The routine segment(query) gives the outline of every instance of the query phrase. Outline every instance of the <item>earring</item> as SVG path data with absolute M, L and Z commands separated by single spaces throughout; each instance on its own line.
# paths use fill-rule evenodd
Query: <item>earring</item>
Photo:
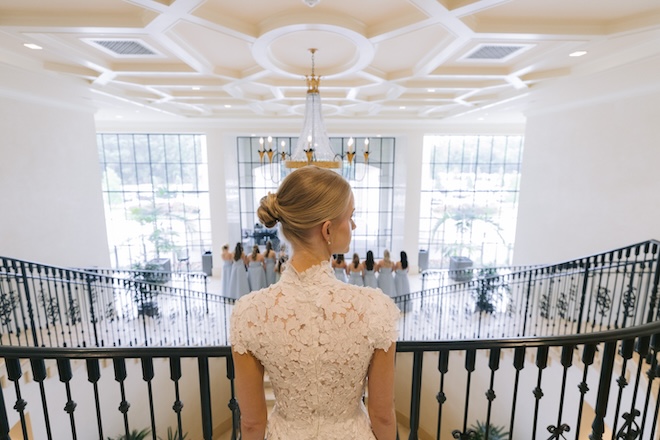
M 327 243 L 329 245 L 331 245 L 331 241 L 329 239 Z

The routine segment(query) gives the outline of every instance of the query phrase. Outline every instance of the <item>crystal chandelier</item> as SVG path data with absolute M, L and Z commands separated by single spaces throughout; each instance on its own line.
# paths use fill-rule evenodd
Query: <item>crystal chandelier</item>
M 347 141 L 345 154 L 338 154 L 333 151 L 326 130 L 322 115 L 321 99 L 319 91 L 320 77 L 315 74 L 314 56 L 317 50 L 311 47 L 312 63 L 311 75 L 306 75 L 307 90 L 303 126 L 294 150 L 290 155 L 285 152 L 285 144 L 283 140 L 279 153 L 277 145 L 273 145 L 273 139 L 271 135 L 265 140 L 262 136 L 259 140 L 259 147 L 258 151 L 261 163 L 265 162 L 265 156 L 270 166 L 270 176 L 273 181 L 278 181 L 281 176 L 292 169 L 313 165 L 325 168 L 335 169 L 351 180 L 362 180 L 366 172 L 369 156 L 369 138 L 364 138 L 363 156 L 364 160 L 362 177 L 356 176 L 356 156 L 357 150 L 352 137 Z M 276 171 L 273 167 L 280 168 L 276 165 L 279 159 L 280 164 L 284 164 L 286 171 L 282 172 Z
M 322 109 L 319 89 L 320 77 L 315 75 L 314 55 L 317 49 L 310 49 L 312 56 L 312 75 L 306 76 L 307 88 L 304 122 L 302 130 L 298 139 L 296 147 L 290 158 L 285 164 L 287 168 L 299 168 L 313 163 L 316 166 L 327 168 L 340 168 L 341 162 L 336 156 L 330 146 L 330 142 L 325 127 L 322 115 Z

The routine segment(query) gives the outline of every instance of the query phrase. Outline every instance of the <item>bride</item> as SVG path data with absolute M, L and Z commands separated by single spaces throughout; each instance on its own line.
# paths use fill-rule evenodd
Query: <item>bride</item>
M 231 319 L 231 340 L 235 371 L 236 394 L 240 408 L 242 440 L 296 440 L 320 439 L 393 440 L 397 437 L 394 404 L 394 364 L 399 312 L 392 300 L 377 289 L 352 285 L 337 280 L 330 263 L 331 255 L 348 253 L 353 229 L 354 198 L 349 184 L 335 172 L 313 166 L 306 166 L 293 172 L 284 179 L 277 193 L 264 197 L 257 212 L 260 220 L 268 228 L 281 224 L 282 232 L 292 246 L 292 256 L 278 283 L 237 300 Z M 275 408 L 268 418 L 263 382 L 265 372 L 269 376 L 275 393 Z M 365 386 L 368 392 L 368 409 L 362 402 Z

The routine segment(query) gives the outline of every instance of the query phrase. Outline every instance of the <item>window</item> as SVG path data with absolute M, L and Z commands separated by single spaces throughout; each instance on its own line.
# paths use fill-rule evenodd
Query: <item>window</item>
M 356 209 L 354 217 L 357 226 L 354 232 L 350 253 L 357 253 L 364 259 L 368 250 L 373 250 L 375 257 L 382 256 L 384 249 L 391 249 L 394 161 L 395 138 L 374 137 L 369 139 L 369 154 L 366 163 L 363 153 L 364 138 L 355 138 L 355 156 L 350 166 L 345 159 L 341 171 L 353 188 Z M 295 137 L 280 137 L 272 139 L 272 143 L 265 144 L 267 151 L 271 145 L 273 150 L 272 163 L 265 152 L 260 158 L 259 150 L 263 150 L 259 143 L 260 137 L 237 137 L 240 215 L 243 245 L 248 249 L 254 244 L 264 245 L 266 239 L 272 239 L 277 246 L 281 238 L 277 234 L 277 230 L 268 231 L 259 222 L 256 214 L 261 198 L 269 192 L 276 192 L 280 181 L 289 172 L 281 164 L 281 152 L 290 155 L 297 141 Z M 349 137 L 338 137 L 329 139 L 334 151 L 344 158 L 348 150 Z
M 478 266 L 510 265 L 515 235 L 523 141 L 522 136 L 426 136 L 424 140 L 420 224 L 419 228 L 420 248 L 429 251 L 429 267 L 449 267 L 451 257 L 468 257 Z
M 193 134 L 117 134 L 101 133 L 96 135 L 103 176 L 103 192 L 111 260 L 116 268 L 125 268 L 154 259 L 168 258 L 175 264 L 181 262 L 186 264 L 185 269 L 201 270 L 201 254 L 210 248 L 211 240 L 206 148 L 204 136 Z

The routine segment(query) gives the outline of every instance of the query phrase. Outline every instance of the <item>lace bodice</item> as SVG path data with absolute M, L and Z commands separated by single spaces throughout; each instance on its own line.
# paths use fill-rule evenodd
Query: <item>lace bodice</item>
M 337 280 L 329 263 L 324 262 L 299 274 L 291 267 L 287 268 L 279 282 L 263 290 L 249 294 L 237 301 L 231 319 L 231 342 L 236 353 L 250 352 L 262 363 L 273 385 L 276 403 L 268 423 L 267 440 L 328 439 L 374 439 L 361 398 L 364 390 L 368 366 L 375 349 L 388 349 L 397 337 L 397 322 L 400 314 L 393 301 L 377 289 L 354 286 Z

